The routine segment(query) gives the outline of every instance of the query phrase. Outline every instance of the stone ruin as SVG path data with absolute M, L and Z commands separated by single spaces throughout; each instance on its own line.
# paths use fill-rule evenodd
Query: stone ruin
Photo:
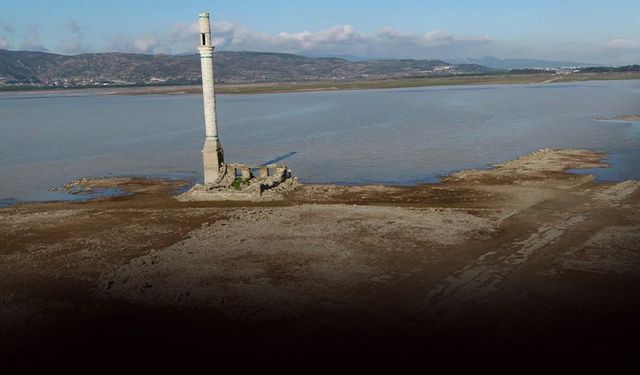
M 284 194 L 294 189 L 299 183 L 296 177 L 292 177 L 291 172 L 285 164 L 272 164 L 253 167 L 246 164 L 232 163 L 221 165 L 217 180 L 203 184 L 197 184 L 188 191 L 177 197 L 181 201 L 214 201 L 241 200 L 256 201 L 281 199 Z

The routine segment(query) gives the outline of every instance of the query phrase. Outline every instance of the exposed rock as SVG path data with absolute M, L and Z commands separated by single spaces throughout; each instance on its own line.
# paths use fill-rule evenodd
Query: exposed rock
M 192 201 L 261 201 L 280 200 L 287 193 L 292 191 L 299 183 L 297 178 L 293 177 L 286 165 L 273 164 L 265 166 L 253 167 L 242 164 L 223 164 L 220 169 L 218 181 L 203 185 L 198 183 L 188 191 L 176 197 L 179 201 L 187 202 Z M 254 177 L 252 170 L 259 170 L 258 176 Z

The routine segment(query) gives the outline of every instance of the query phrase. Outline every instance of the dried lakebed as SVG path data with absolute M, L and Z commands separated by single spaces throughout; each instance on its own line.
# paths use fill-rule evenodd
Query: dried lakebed
M 145 354 L 166 355 L 168 366 L 186 365 L 177 358 L 193 358 L 186 366 L 211 357 L 222 367 L 251 366 L 262 361 L 304 363 L 325 352 L 321 366 L 343 360 L 366 364 L 415 358 L 430 358 L 442 367 L 458 356 L 473 362 L 504 364 L 528 359 L 533 350 L 542 359 L 535 367 L 555 360 L 586 366 L 618 358 L 618 364 L 632 357 L 633 347 L 625 342 L 639 333 L 637 288 L 640 284 L 640 182 L 630 180 L 619 183 L 596 183 L 592 176 L 567 173 L 568 169 L 603 167 L 601 153 L 579 150 L 543 150 L 488 169 L 460 171 L 443 179 L 442 183 L 408 187 L 300 185 L 281 201 L 253 203 L 232 202 L 178 202 L 171 194 L 185 182 L 126 179 L 82 180 L 84 188 L 120 188 L 130 195 L 88 201 L 21 205 L 0 209 L 0 331 L 3 359 L 14 365 L 40 366 L 35 357 L 56 365 L 71 359 L 78 365 L 95 363 L 107 351 L 115 362 Z M 249 355 L 255 362 L 237 361 Z

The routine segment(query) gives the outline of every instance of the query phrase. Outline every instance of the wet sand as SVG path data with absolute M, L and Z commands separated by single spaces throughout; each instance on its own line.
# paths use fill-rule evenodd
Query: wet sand
M 416 365 L 425 369 L 494 366 L 527 368 L 621 366 L 634 360 L 637 349 L 640 275 L 640 182 L 596 183 L 591 176 L 566 173 L 567 169 L 604 167 L 601 153 L 576 150 L 543 150 L 486 170 L 461 171 L 444 178 L 441 183 L 408 187 L 300 185 L 281 201 L 253 203 L 232 202 L 178 202 L 172 193 L 186 182 L 121 178 L 83 181 L 84 188 L 120 188 L 132 194 L 82 203 L 26 204 L 0 209 L 0 356 L 9 366 L 32 368 L 99 368 L 107 370 L 130 369 L 220 369 L 273 368 L 311 372 L 338 366 L 343 369 L 387 368 L 398 369 Z

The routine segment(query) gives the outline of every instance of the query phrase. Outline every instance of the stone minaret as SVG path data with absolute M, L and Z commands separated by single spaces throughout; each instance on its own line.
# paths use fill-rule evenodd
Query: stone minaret
M 214 48 L 212 44 L 209 13 L 201 13 L 199 16 L 200 38 L 200 45 L 198 49 L 201 57 L 202 82 L 204 103 L 206 138 L 203 150 L 204 178 L 204 184 L 217 182 L 219 176 L 220 168 L 224 164 L 223 151 L 218 136 L 215 90 L 214 87 L 214 75 L 213 54 Z

